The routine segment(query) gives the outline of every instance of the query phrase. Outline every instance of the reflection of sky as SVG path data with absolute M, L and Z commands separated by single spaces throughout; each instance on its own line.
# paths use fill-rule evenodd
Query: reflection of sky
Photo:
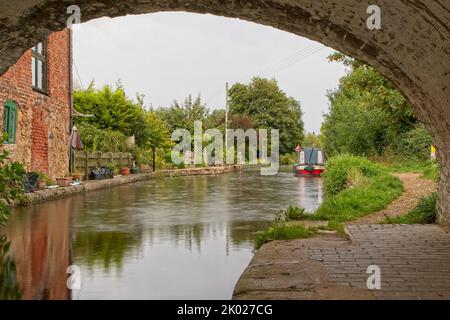
M 201 249 L 195 245 L 191 250 L 187 248 L 189 240 L 176 244 L 167 241 L 166 237 L 152 239 L 143 239 L 144 245 L 138 255 L 128 258 L 118 274 L 112 273 L 106 274 L 101 267 L 96 267 L 93 272 L 83 276 L 83 290 L 75 294 L 74 298 L 93 299 L 100 297 L 111 299 L 230 299 L 234 285 L 254 254 L 249 248 L 230 248 L 228 252 L 224 248 L 227 241 L 227 236 L 222 229 L 210 230 L 209 234 L 204 234 L 200 243 Z M 74 262 L 79 264 L 76 258 Z M 82 263 L 80 268 L 84 269 Z
M 73 298 L 90 299 L 139 298 L 158 299 L 163 298 L 182 299 L 230 299 L 236 281 L 253 256 L 255 232 L 263 229 L 273 220 L 275 211 L 291 204 L 302 206 L 311 211 L 321 200 L 323 180 L 315 178 L 299 178 L 289 174 L 270 176 L 243 173 L 211 176 L 186 177 L 148 181 L 78 195 L 68 198 L 20 209 L 20 214 L 13 215 L 10 225 L 14 227 L 13 247 L 23 247 L 19 240 L 23 238 L 20 234 L 31 223 L 33 234 L 42 234 L 48 243 L 41 244 L 53 253 L 39 263 L 53 266 L 65 252 L 70 252 L 53 235 L 63 238 L 71 237 L 71 263 L 80 266 L 83 274 L 83 290 L 73 293 Z M 23 268 L 29 261 L 21 258 L 17 268 Z M 36 237 L 34 245 L 38 248 L 40 238 Z M 46 214 L 33 214 L 37 210 Z M 63 222 L 48 223 L 57 219 Z

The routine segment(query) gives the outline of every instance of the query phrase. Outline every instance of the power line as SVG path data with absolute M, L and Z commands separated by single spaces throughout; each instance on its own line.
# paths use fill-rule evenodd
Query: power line
M 283 66 L 273 73 L 273 74 L 277 74 L 281 71 L 285 69 L 293 66 L 302 61 L 310 56 L 315 54 L 319 52 L 325 48 L 326 47 L 322 46 L 317 48 L 309 52 L 304 54 L 296 60 L 291 63 L 287 64 L 284 66 Z
M 313 51 L 319 47 L 321 47 L 321 45 L 311 44 L 306 47 L 301 49 L 271 65 L 264 67 L 266 68 L 259 69 L 258 73 L 259 72 L 264 73 L 268 72 L 268 74 L 271 70 L 275 70 L 279 69 L 285 65 L 290 65 L 293 61 L 297 61 L 299 57 L 309 53 L 309 52 Z
M 77 67 L 75 61 L 73 61 L 73 63 L 76 73 L 82 89 L 84 90 L 84 86 L 82 81 Z
M 273 75 L 277 74 L 281 71 L 298 63 L 310 56 L 317 53 L 325 48 L 325 46 L 318 44 L 313 43 L 301 49 L 296 51 L 288 56 L 279 60 L 274 63 L 265 65 L 264 67 L 258 69 L 259 71 L 253 73 L 253 75 L 258 73 L 265 74 L 269 74 Z M 206 103 L 207 105 L 214 99 L 219 95 L 223 94 L 223 87 L 221 86 L 207 99 Z M 251 73 L 247 73 L 238 77 L 237 76 L 238 81 L 245 78 L 246 79 Z

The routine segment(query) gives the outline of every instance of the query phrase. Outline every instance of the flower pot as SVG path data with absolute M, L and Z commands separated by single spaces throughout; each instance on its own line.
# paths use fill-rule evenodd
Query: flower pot
M 124 176 L 128 176 L 130 173 L 130 168 L 126 167 L 120 169 L 120 174 Z
M 130 173 L 133 174 L 138 174 L 139 172 L 139 168 L 137 166 L 133 166 L 130 170 Z
M 39 189 L 43 189 L 47 187 L 47 185 L 46 181 L 42 180 L 38 180 L 37 183 L 38 190 Z
M 73 174 L 72 176 L 73 180 L 83 181 L 84 179 L 84 174 Z
M 67 177 L 69 178 L 65 177 L 67 178 L 56 178 L 56 179 L 58 186 L 63 187 L 67 187 L 71 185 L 72 179 L 73 178 Z

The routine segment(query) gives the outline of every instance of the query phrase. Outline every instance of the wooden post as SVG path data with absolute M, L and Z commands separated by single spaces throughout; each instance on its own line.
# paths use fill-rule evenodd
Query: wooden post
M 156 149 L 155 146 L 152 146 L 152 171 L 155 172 L 156 170 L 156 151 L 155 153 Z
M 97 155 L 97 160 L 98 168 L 102 167 L 101 166 L 101 156 L 102 156 L 101 152 L 98 152 Z
M 87 151 L 84 152 L 85 160 L 85 179 L 88 180 L 89 178 L 89 156 Z

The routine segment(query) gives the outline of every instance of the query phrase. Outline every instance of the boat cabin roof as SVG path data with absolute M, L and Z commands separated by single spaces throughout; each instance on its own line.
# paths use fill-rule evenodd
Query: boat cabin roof
M 325 162 L 325 158 L 323 150 L 319 148 L 315 148 L 309 147 L 301 150 L 298 161 L 301 164 L 314 165 L 318 164 L 322 164 Z

